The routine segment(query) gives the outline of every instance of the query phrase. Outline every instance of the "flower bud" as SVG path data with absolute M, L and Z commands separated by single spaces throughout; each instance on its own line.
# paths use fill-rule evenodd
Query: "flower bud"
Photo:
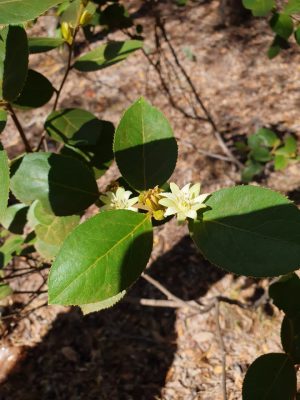
M 92 17 L 92 16 L 91 12 L 90 14 L 86 9 L 82 14 L 80 18 L 79 25 L 83 26 L 87 24 L 91 21 Z
M 153 218 L 157 220 L 161 220 L 164 219 L 164 212 L 165 208 L 159 204 L 159 200 L 162 199 L 161 194 L 162 190 L 157 186 L 153 189 L 150 189 L 147 191 L 141 193 L 139 197 L 139 202 L 145 210 L 147 210 L 152 214 Z
M 62 22 L 61 27 L 61 32 L 64 39 L 69 45 L 72 45 L 73 41 L 73 31 L 70 25 L 66 22 Z

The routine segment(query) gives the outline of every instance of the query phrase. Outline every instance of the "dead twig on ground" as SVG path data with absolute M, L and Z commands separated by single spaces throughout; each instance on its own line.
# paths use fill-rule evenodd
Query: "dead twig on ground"
M 227 400 L 226 378 L 226 350 L 220 324 L 220 301 L 217 300 L 215 303 L 215 316 L 217 336 L 218 337 L 219 345 L 221 350 L 222 362 L 222 386 L 223 400 Z

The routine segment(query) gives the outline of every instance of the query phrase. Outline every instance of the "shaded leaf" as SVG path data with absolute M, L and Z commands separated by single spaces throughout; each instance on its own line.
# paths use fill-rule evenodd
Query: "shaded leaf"
M 46 52 L 50 51 L 64 44 L 64 42 L 65 42 L 63 38 L 40 37 L 29 37 L 28 40 L 29 54 L 34 54 Z
M 243 385 L 243 400 L 293 400 L 296 393 L 296 373 L 292 361 L 287 355 L 279 353 L 270 353 L 259 357 L 250 366 L 246 374 Z
M 292 18 L 288 15 L 281 13 L 275 13 L 271 19 L 270 21 L 270 25 L 273 31 L 278 35 L 284 39 L 288 39 L 291 35 L 293 33 L 293 29 L 294 27 Z
M 37 108 L 42 106 L 49 102 L 54 92 L 54 89 L 50 81 L 44 76 L 38 72 L 33 70 L 29 70 L 25 84 L 25 85 L 20 95 L 14 102 L 15 105 L 24 108 Z
M 107 122 L 100 120 L 88 111 L 81 109 L 64 109 L 62 110 L 52 112 L 47 118 L 45 124 L 45 128 L 48 134 L 54 139 L 60 142 L 62 142 L 71 146 L 79 146 L 77 145 L 85 146 L 89 145 L 91 146 L 96 145 L 106 127 Z
M 153 238 L 151 222 L 148 215 L 125 210 L 117 210 L 113 211 L 101 212 L 80 225 L 67 237 L 51 269 L 49 279 L 49 304 L 80 305 L 100 302 L 118 295 L 134 283 L 145 267 L 151 254 Z
M 300 290 L 300 280 L 295 273 L 284 276 L 274 283 L 269 287 L 269 294 L 273 301 L 276 306 L 286 314 L 290 317 L 294 317 L 298 314 L 300 314 L 300 300 L 299 296 Z
M 97 185 L 92 172 L 84 163 L 77 159 L 56 154 L 40 152 L 26 155 L 12 165 L 11 190 L 18 199 L 25 204 L 30 204 L 35 200 L 39 200 L 44 208 L 58 216 L 71 215 L 82 211 L 95 202 L 99 195 Z
M 9 26 L 0 30 L 0 98 L 4 99 L 11 102 L 18 97 L 22 90 L 26 80 L 28 69 L 28 49 L 27 36 L 25 30 L 19 26 Z M 0 0 L 0 25 L 2 16 L 1 9 L 1 3 L 4 2 Z
M 0 248 L 0 269 L 4 268 L 12 259 L 15 254 L 19 254 L 21 252 L 23 243 L 24 243 L 24 239 L 20 236 L 16 236 L 14 235 L 7 238 L 4 243 Z
M 243 275 L 260 277 L 286 274 L 298 268 L 300 264 L 300 212 L 295 205 L 282 195 L 265 188 L 250 186 L 238 186 L 232 188 L 222 189 L 212 194 L 205 203 L 210 209 L 204 212 L 202 220 L 190 222 L 190 229 L 193 239 L 205 257 L 214 264 L 239 275 Z
M 7 112 L 4 110 L 0 109 L 0 134 L 5 129 L 7 121 Z
M 272 159 L 272 155 L 269 149 L 262 147 L 256 147 L 249 153 L 250 157 L 259 162 L 264 162 L 264 163 L 269 161 Z
M 153 107 L 142 98 L 136 102 L 126 111 L 121 120 L 115 134 L 114 148 L 115 156 L 120 171 L 123 176 L 133 188 L 140 190 L 151 188 L 166 182 L 173 172 L 176 165 L 177 157 L 177 146 L 171 126 L 165 116 L 157 109 Z
M 43 223 L 38 224 L 35 228 L 37 238 L 45 243 L 52 245 L 60 246 L 63 242 L 67 236 L 79 223 L 80 217 L 76 215 L 63 217 L 58 217 L 54 215 L 48 214 L 44 212 L 45 217 L 43 219 Z M 37 218 L 41 221 L 42 218 Z M 37 208 L 34 210 L 37 212 Z
M 284 39 L 278 35 L 276 35 L 268 51 L 268 58 L 271 59 L 275 58 L 280 52 L 283 49 L 287 49 L 291 47 L 286 39 Z
M 1 220 L 1 224 L 5 227 L 4 228 L 13 233 L 18 234 L 23 234 L 24 228 L 27 221 L 27 218 L 28 206 L 19 203 L 11 206 L 7 208 Z
M 252 181 L 254 177 L 262 173 L 264 168 L 262 164 L 258 162 L 254 161 L 250 159 L 250 160 L 247 161 L 245 167 L 242 171 L 241 178 L 243 183 L 248 183 Z
M 300 364 L 300 315 L 297 316 L 292 318 L 285 316 L 282 322 L 281 329 L 281 338 L 282 346 L 284 350 L 292 359 L 295 364 Z M 298 294 L 299 296 L 299 291 Z
M 7 207 L 9 192 L 9 171 L 8 160 L 6 152 L 4 151 L 2 146 L 0 142 L 0 185 L 1 189 L 0 196 L 0 220 L 2 219 Z
M 52 261 L 56 256 L 58 253 L 60 249 L 60 247 L 59 245 L 55 245 L 44 242 L 42 240 L 38 239 L 37 238 L 34 245 L 37 251 L 42 257 L 43 258 L 48 261 Z
M 110 66 L 124 60 L 132 53 L 137 50 L 141 49 L 143 45 L 143 41 L 133 40 L 129 40 L 122 42 L 110 42 L 95 49 L 78 58 L 74 64 L 74 68 L 80 71 L 86 72 L 99 70 Z

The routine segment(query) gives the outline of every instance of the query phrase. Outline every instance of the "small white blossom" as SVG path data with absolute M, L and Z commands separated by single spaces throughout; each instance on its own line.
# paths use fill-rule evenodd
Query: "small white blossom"
M 170 183 L 171 193 L 161 193 L 161 195 L 164 199 L 159 200 L 159 203 L 167 208 L 164 215 L 165 217 L 177 214 L 177 218 L 180 222 L 187 218 L 196 219 L 198 210 L 207 206 L 203 203 L 210 194 L 204 194 L 200 195 L 200 184 L 198 183 L 190 187 L 191 184 L 187 184 L 181 189 L 174 183 Z
M 122 187 L 118 187 L 116 191 L 115 192 L 109 191 L 105 193 L 106 194 L 100 196 L 101 201 L 105 204 L 99 209 L 101 210 L 107 210 L 124 209 L 133 211 L 137 212 L 138 210 L 137 208 L 133 207 L 138 201 L 138 197 L 131 198 L 129 197 L 133 194 L 132 193 L 131 191 L 127 191 Z

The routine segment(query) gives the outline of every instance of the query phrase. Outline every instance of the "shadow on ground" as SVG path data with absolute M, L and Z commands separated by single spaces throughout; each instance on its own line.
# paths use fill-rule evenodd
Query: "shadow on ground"
M 109 310 L 83 317 L 78 309 L 74 309 L 68 313 L 58 315 L 51 329 L 40 344 L 29 350 L 25 358 L 10 375 L 0 390 L 0 400 L 99 400 L 153 400 L 160 394 L 176 351 L 176 337 L 175 326 L 176 312 L 172 309 L 143 307 L 122 302 L 117 306 Z M 204 295 L 212 284 L 222 278 L 224 272 L 212 266 L 203 260 L 188 237 L 184 237 L 173 248 L 152 264 L 148 272 L 176 294 L 184 299 L 194 299 Z M 130 292 L 130 296 L 138 297 L 163 298 L 159 292 L 141 278 Z

